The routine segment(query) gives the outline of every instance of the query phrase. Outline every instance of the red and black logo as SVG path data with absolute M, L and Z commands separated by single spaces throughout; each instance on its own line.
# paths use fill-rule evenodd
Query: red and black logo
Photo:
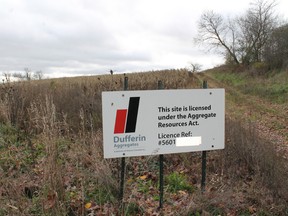
M 130 96 L 128 109 L 118 109 L 116 113 L 116 117 L 114 129 L 114 134 L 128 133 L 132 133 L 135 132 L 136 128 L 136 124 L 137 120 L 138 112 L 140 97 L 131 97 Z

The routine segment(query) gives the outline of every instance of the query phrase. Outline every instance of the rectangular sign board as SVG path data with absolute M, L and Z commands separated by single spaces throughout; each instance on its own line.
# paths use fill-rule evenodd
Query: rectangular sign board
M 189 152 L 224 149 L 225 113 L 225 89 L 195 89 L 187 90 L 182 90 L 153 90 L 131 91 L 124 91 L 102 92 L 103 137 L 104 154 L 104 158 L 110 158 L 151 155 Z

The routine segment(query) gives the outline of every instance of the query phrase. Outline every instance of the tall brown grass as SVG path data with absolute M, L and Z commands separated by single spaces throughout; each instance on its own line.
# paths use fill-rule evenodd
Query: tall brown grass
M 117 212 L 118 180 L 119 161 L 115 159 L 111 160 L 104 160 L 102 149 L 102 120 L 101 91 L 123 90 L 124 74 L 110 75 L 44 80 L 14 83 L 7 83 L 0 85 L 0 121 L 2 125 L 8 125 L 17 129 L 15 144 L 11 143 L 17 150 L 17 145 L 21 144 L 23 152 L 17 151 L 12 152 L 7 148 L 0 149 L 9 159 L 8 169 L 0 177 L 0 208 L 3 214 L 11 213 L 15 215 L 86 215 L 84 204 L 93 200 L 99 204 L 108 203 L 114 204 L 105 208 L 112 212 Z M 245 125 L 226 119 L 226 131 L 227 141 L 226 148 L 220 161 L 230 177 L 238 176 L 239 169 L 248 169 L 240 173 L 258 173 L 260 179 L 267 183 L 278 197 L 286 197 L 288 193 L 287 187 L 283 182 L 287 175 L 283 173 L 283 163 L 273 152 L 269 143 L 263 141 L 253 129 L 252 125 Z M 144 73 L 131 73 L 125 75 L 129 80 L 129 90 L 136 90 L 157 89 L 158 80 L 161 80 L 167 89 L 193 88 L 199 88 L 201 83 L 185 70 L 167 70 Z M 33 156 L 33 162 L 25 165 L 25 170 L 20 166 L 14 165 L 13 161 L 22 159 L 24 151 L 27 156 L 24 161 L 19 161 L 23 164 Z M 25 190 L 32 193 L 27 197 Z M 17 185 L 20 180 L 23 184 Z M 10 165 L 14 171 L 9 170 Z
M 0 90 L 0 105 L 1 109 L 0 120 L 2 124 L 17 128 L 19 141 L 23 142 L 24 150 L 30 153 L 35 164 L 27 165 L 27 170 L 37 170 L 28 176 L 19 166 L 14 169 L 19 173 L 19 178 L 25 178 L 25 183 L 19 187 L 12 183 L 9 179 L 13 177 L 13 173 L 6 173 L 6 177 L 1 180 L 1 184 L 5 189 L 6 198 L 12 201 L 11 205 L 15 212 L 21 211 L 24 216 L 35 213 L 53 215 L 85 215 L 83 203 L 88 202 L 92 195 L 98 194 L 99 202 L 110 201 L 115 201 L 118 189 L 117 178 L 118 161 L 114 160 L 103 160 L 102 149 L 102 128 L 101 91 L 109 91 L 122 90 L 124 74 L 118 75 L 107 75 L 91 77 L 86 77 L 55 79 L 2 84 Z M 158 80 L 162 80 L 168 88 L 185 88 L 188 82 L 186 70 L 171 70 L 158 72 L 126 74 L 129 80 L 129 89 L 156 89 Z M 34 204 L 28 208 L 30 200 L 25 196 L 25 190 L 29 192 Z M 8 206 L 0 204 L 5 213 L 12 209 Z M 20 152 L 14 152 L 15 155 L 11 156 L 11 161 L 19 157 Z M 28 207 L 24 212 L 22 206 Z M 34 180 L 35 176 L 40 179 Z M 19 193 L 10 192 L 14 190 Z
M 223 150 L 224 166 L 227 174 L 233 178 L 240 177 L 244 179 L 252 176 L 256 176 L 259 183 L 263 182 L 273 193 L 274 197 L 288 201 L 288 187 L 287 182 L 288 176 L 288 172 L 286 164 L 288 162 L 282 156 L 276 153 L 274 144 L 270 141 L 263 138 L 259 132 L 255 128 L 252 122 L 243 122 L 226 118 L 226 147 L 224 152 Z

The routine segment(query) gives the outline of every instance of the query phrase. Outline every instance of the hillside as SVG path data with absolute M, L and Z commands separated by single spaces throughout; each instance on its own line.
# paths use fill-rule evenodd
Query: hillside
M 224 67 L 211 70 L 209 70 L 205 73 L 198 74 L 199 79 L 207 79 L 211 87 L 218 87 L 225 88 L 227 93 L 226 98 L 227 101 L 226 106 L 226 113 L 231 118 L 240 119 L 252 122 L 262 136 L 276 144 L 278 152 L 285 155 L 284 157 L 288 159 L 288 107 L 288 72 L 271 72 L 261 76 L 254 76 L 246 72 L 231 72 Z
M 287 72 L 271 74 L 265 77 L 254 77 L 244 73 L 232 73 L 230 68 L 221 67 L 201 73 L 193 74 L 185 70 L 172 70 L 137 73 L 46 80 L 3 84 L 0 91 L 0 135 L 0 215 L 165 215 L 287 215 L 288 190 L 287 145 L 287 122 Z M 123 90 L 124 76 L 128 77 L 128 90 L 157 89 L 158 80 L 162 80 L 165 89 L 201 88 L 203 80 L 207 80 L 209 88 L 226 88 L 226 150 L 208 152 L 207 161 L 207 179 L 205 192 L 201 193 L 201 153 L 192 153 L 164 155 L 164 167 L 165 182 L 164 191 L 164 207 L 158 210 L 159 198 L 158 186 L 159 174 L 159 164 L 157 156 L 126 158 L 125 189 L 123 203 L 119 201 L 120 159 L 103 159 L 101 91 Z

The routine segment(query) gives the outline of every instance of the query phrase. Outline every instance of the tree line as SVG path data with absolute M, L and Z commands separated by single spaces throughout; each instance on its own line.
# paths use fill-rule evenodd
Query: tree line
M 265 0 L 255 0 L 244 14 L 244 15 L 226 19 L 220 14 L 210 11 L 203 12 L 198 23 L 198 35 L 195 42 L 207 45 L 209 50 L 215 50 L 225 57 L 226 64 L 230 64 L 250 66 L 254 64 L 263 65 L 269 69 L 276 68 L 284 68 L 288 67 L 288 24 L 281 21 L 275 10 L 276 2 L 274 1 L 270 2 Z
M 44 75 L 42 71 L 41 70 L 37 71 L 32 71 L 28 68 L 24 68 L 24 72 L 16 72 L 12 73 L 8 72 L 3 72 L 2 75 L 5 79 L 3 79 L 3 82 L 10 82 L 12 77 L 18 80 L 24 81 L 24 80 L 28 81 L 33 80 L 40 80 L 44 78 Z

